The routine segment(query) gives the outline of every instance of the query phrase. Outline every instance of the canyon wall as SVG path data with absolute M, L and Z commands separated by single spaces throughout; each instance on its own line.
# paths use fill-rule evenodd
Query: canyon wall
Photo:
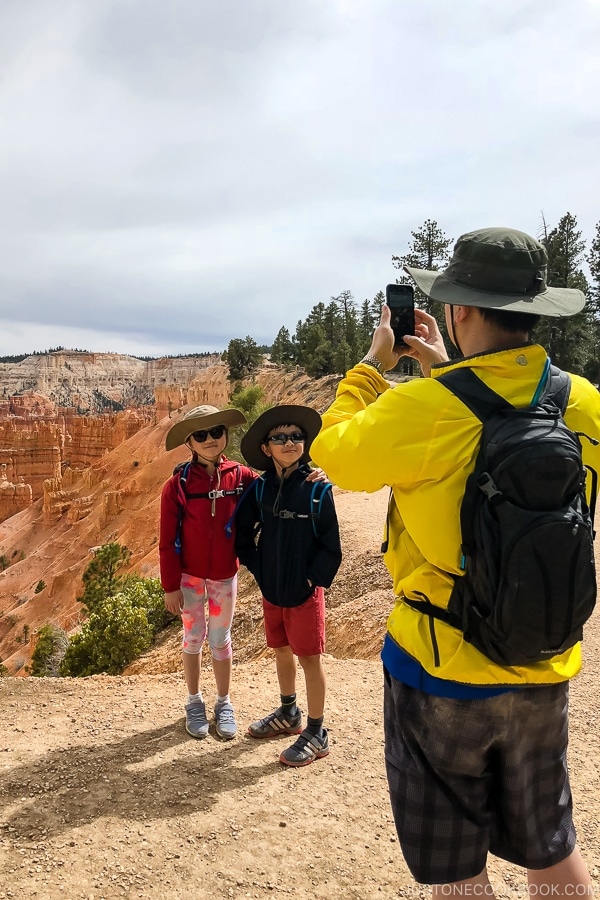
M 117 411 L 133 406 L 152 405 L 154 401 L 154 388 L 158 385 L 177 384 L 186 385 L 201 371 L 219 362 L 220 354 L 157 359 L 146 361 L 125 355 L 65 350 L 31 356 L 17 363 L 0 363 L 0 416 L 30 414 L 44 415 L 49 403 L 64 408 L 72 408 L 79 414 L 97 414 L 106 411 Z M 18 398 L 22 396 L 31 398 L 23 404 Z
M 201 386 L 205 380 L 214 381 L 219 403 L 226 404 L 228 393 L 226 370 L 217 354 L 144 361 L 128 356 L 70 351 L 56 351 L 29 357 L 18 363 L 0 363 L 0 523 L 45 495 L 45 481 L 55 484 L 67 470 L 81 470 L 91 466 L 141 429 L 191 401 L 208 402 L 212 389 Z

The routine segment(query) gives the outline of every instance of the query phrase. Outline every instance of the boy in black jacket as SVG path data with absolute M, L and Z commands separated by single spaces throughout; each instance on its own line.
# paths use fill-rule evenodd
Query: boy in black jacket
M 236 516 L 236 552 L 240 560 L 254 576 L 262 592 L 266 643 L 274 650 L 282 705 L 271 714 L 249 726 L 249 734 L 256 738 L 269 738 L 284 734 L 300 735 L 295 743 L 281 754 L 279 762 L 291 766 L 304 766 L 329 754 L 328 735 L 323 723 L 326 682 L 322 661 L 325 644 L 325 613 L 324 588 L 330 586 L 341 562 L 341 549 L 337 519 L 329 482 L 312 484 L 306 481 L 310 445 L 320 429 L 320 415 L 309 407 L 290 405 L 270 408 L 255 421 L 242 440 L 240 449 L 249 465 L 264 472 L 240 504 Z M 307 727 L 302 731 L 302 714 L 296 703 L 296 656 L 304 671 L 308 709 Z

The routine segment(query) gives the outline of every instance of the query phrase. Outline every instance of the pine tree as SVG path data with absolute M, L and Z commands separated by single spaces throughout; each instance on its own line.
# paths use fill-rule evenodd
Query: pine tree
M 262 351 L 252 337 L 248 336 L 244 339 L 233 339 L 229 342 L 226 354 L 226 360 L 229 366 L 229 381 L 239 381 L 253 374 L 260 365 L 262 358 Z
M 549 355 L 554 363 L 564 369 L 580 374 L 585 372 L 594 356 L 594 320 L 591 308 L 586 305 L 583 311 L 574 316 L 561 319 L 543 317 L 535 331 L 535 339 L 546 347 Z M 548 231 L 544 222 L 544 235 L 542 239 L 548 254 L 548 268 L 547 281 L 550 286 L 558 287 L 579 288 L 588 298 L 589 294 L 589 285 L 581 267 L 584 255 L 585 243 L 577 226 L 577 219 L 570 213 L 566 213 L 555 228 Z
M 360 308 L 357 323 L 357 360 L 362 358 L 367 352 L 371 343 L 373 332 L 379 321 L 381 313 L 381 306 L 385 298 L 383 292 L 380 291 L 371 302 L 366 298 Z
M 427 219 L 419 228 L 411 232 L 412 239 L 408 245 L 408 253 L 400 256 L 392 256 L 392 262 L 395 267 L 402 270 L 404 266 L 411 266 L 417 268 L 435 271 L 446 267 L 450 254 L 449 248 L 453 239 L 447 238 L 435 220 Z M 453 355 L 454 351 L 447 330 L 443 305 L 438 302 L 432 301 L 421 292 L 415 285 L 415 305 L 435 318 L 449 353 Z M 404 273 L 401 278 L 397 279 L 398 283 L 414 283 Z M 411 361 L 410 367 L 411 371 L 413 365 Z
M 288 368 L 296 363 L 296 351 L 295 346 L 286 327 L 281 327 L 273 343 L 270 356 L 271 361 Z
M 411 232 L 412 240 L 408 242 L 409 252 L 400 256 L 392 256 L 392 262 L 395 267 L 401 270 L 406 266 L 429 270 L 437 270 L 445 267 L 449 258 L 449 248 L 452 242 L 452 238 L 447 238 L 435 220 L 427 219 L 419 228 Z M 440 305 L 429 300 L 419 289 L 415 287 L 415 301 L 418 306 L 437 318 L 440 309 Z M 402 283 L 412 282 L 404 273 L 397 282 Z
M 100 546 L 94 552 L 94 557 L 85 570 L 82 577 L 84 588 L 83 596 L 77 598 L 83 605 L 89 614 L 105 599 L 112 596 L 121 590 L 128 580 L 128 576 L 118 574 L 120 569 L 128 565 L 131 555 L 130 549 L 115 542 Z
M 596 232 L 586 259 L 588 263 L 592 280 L 591 282 L 588 302 L 590 309 L 590 313 L 593 318 L 593 353 L 585 372 L 586 376 L 596 384 L 600 384 L 600 221 L 596 226 Z

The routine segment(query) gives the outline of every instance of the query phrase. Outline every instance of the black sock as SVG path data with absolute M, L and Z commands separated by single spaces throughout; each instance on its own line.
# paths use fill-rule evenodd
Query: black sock
M 324 718 L 323 716 L 319 718 L 315 718 L 307 717 L 307 730 L 313 734 L 317 735 L 321 733 L 323 729 L 323 722 Z
M 289 695 L 281 695 L 281 707 L 284 712 L 289 715 L 293 716 L 297 714 L 298 710 L 296 699 L 296 693 Z

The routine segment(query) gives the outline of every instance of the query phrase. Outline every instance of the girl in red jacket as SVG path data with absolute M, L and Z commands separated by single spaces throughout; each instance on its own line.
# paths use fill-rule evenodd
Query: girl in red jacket
M 196 738 L 205 738 L 209 730 L 205 702 L 200 687 L 201 654 L 204 641 L 208 634 L 217 694 L 214 710 L 216 731 L 222 739 L 234 739 L 237 729 L 233 707 L 229 697 L 232 663 L 231 628 L 236 598 L 238 564 L 233 539 L 227 537 L 225 527 L 231 518 L 240 495 L 257 476 L 250 468 L 227 459 L 223 454 L 228 441 L 228 428 L 246 423 L 246 417 L 237 409 L 219 410 L 212 406 L 199 406 L 190 410 L 168 431 L 165 449 L 170 450 L 185 443 L 192 452 L 192 460 L 178 468 L 162 489 L 160 524 L 160 569 L 165 605 L 172 614 L 181 615 L 183 626 L 183 667 L 189 697 L 185 707 L 187 733 Z

